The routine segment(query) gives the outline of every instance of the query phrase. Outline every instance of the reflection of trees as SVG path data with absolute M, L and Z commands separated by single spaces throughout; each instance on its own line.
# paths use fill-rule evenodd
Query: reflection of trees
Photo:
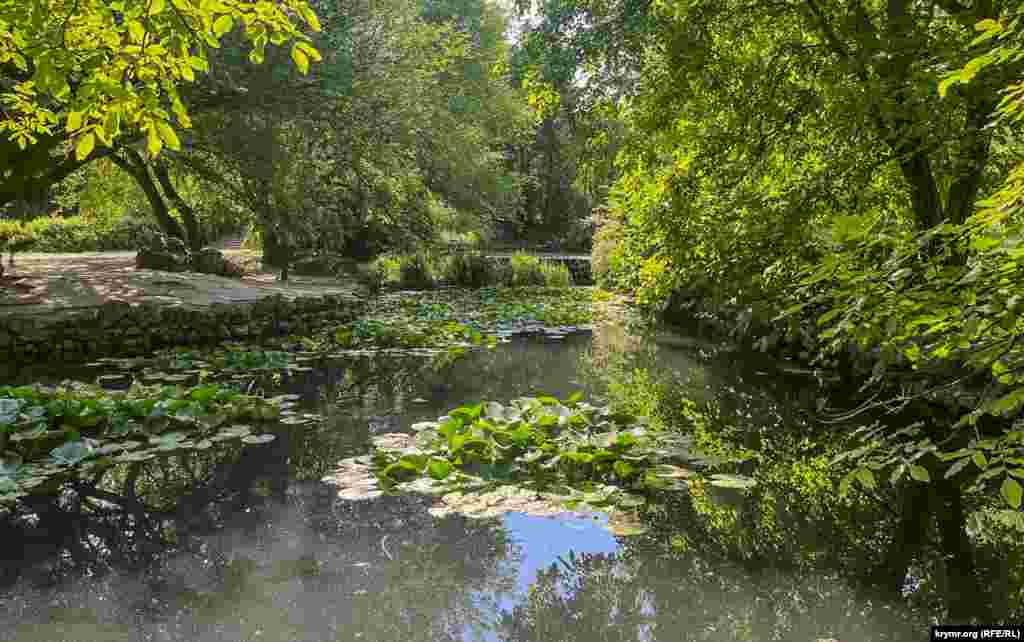
M 792 575 L 768 569 L 757 572 L 700 553 L 656 555 L 628 546 L 621 554 L 582 555 L 565 559 L 540 574 L 524 600 L 505 616 L 504 627 L 508 642 L 555 640 L 588 642 L 595 641 L 697 640 L 724 641 L 811 640 L 833 636 L 843 640 L 918 640 L 925 629 L 922 623 L 909 622 L 884 608 L 867 604 L 834 576 L 810 573 Z
M 872 597 L 896 603 L 901 600 L 899 589 L 908 570 L 924 581 L 908 601 L 922 613 L 949 613 L 948 618 L 963 619 L 967 613 L 989 621 L 1021 612 L 1012 600 L 1021 590 L 1018 578 L 1024 576 L 1020 547 L 1005 537 L 1000 546 L 975 547 L 977 565 L 973 576 L 991 578 L 992 590 L 966 590 L 955 557 L 962 545 L 957 534 L 944 533 L 941 498 L 912 500 L 930 494 L 925 484 L 906 483 L 894 488 L 885 482 L 872 493 L 856 487 L 852 499 L 838 499 L 832 478 L 836 473 L 826 464 L 816 467 L 810 463 L 818 456 L 828 461 L 853 427 L 823 426 L 815 420 L 816 400 L 825 393 L 812 377 L 782 374 L 765 356 L 704 345 L 692 345 L 685 339 L 651 335 L 644 338 L 637 349 L 601 356 L 600 367 L 589 366 L 589 377 L 606 382 L 611 398 L 637 412 L 653 412 L 664 425 L 690 431 L 697 423 L 727 451 L 739 447 L 754 451 L 756 456 L 737 466 L 738 472 L 755 475 L 760 484 L 747 495 L 727 497 L 728 493 L 693 493 L 697 513 L 671 516 L 677 522 L 686 522 L 690 541 L 716 541 L 729 550 L 732 559 L 754 563 L 784 563 L 798 569 L 833 568 Z M 914 417 L 882 417 L 886 421 L 913 421 Z
M 17 639 L 62 640 L 71 629 L 79 640 L 128 638 L 121 634 L 139 626 L 134 619 L 141 613 L 143 630 L 163 629 L 171 639 L 360 640 L 461 640 L 463 627 L 486 620 L 495 610 L 475 598 L 476 592 L 501 593 L 515 577 L 506 560 L 512 549 L 502 531 L 453 519 L 434 523 L 420 498 L 396 497 L 358 504 L 337 501 L 331 488 L 317 482 L 295 481 L 309 451 L 335 464 L 340 457 L 335 442 L 316 443 L 330 432 L 302 426 L 282 426 L 274 443 L 254 447 L 224 446 L 111 468 L 100 478 L 79 482 L 58 497 L 33 497 L 22 513 L 0 520 L 0 537 L 5 543 L 0 599 L 23 595 L 29 611 L 0 613 L 0 630 L 14 631 Z M 78 605 L 94 616 L 69 628 L 70 611 L 43 612 L 48 603 Z M 33 589 L 43 579 L 59 582 L 60 587 Z

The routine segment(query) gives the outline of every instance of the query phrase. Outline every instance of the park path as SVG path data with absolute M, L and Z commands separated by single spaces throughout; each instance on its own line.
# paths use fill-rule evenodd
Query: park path
M 337 279 L 296 276 L 283 284 L 275 279 L 275 274 L 258 269 L 240 279 L 193 273 L 174 273 L 135 269 L 135 252 L 98 252 L 71 254 L 44 254 L 28 253 L 15 255 L 15 266 L 9 267 L 4 256 L 5 277 L 0 278 L 0 314 L 32 314 L 92 307 L 111 301 L 133 303 L 150 302 L 178 306 L 203 307 L 216 303 L 232 303 L 249 302 L 279 294 L 287 298 L 333 294 L 352 294 L 354 285 Z M 253 265 L 257 263 L 255 254 L 244 250 L 226 250 L 225 254 Z

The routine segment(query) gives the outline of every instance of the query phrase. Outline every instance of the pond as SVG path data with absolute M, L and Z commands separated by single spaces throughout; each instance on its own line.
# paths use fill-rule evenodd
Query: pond
M 15 641 L 89 641 L 558 640 L 924 640 L 933 595 L 922 589 L 916 601 L 890 605 L 856 581 L 875 543 L 856 527 L 856 516 L 840 515 L 825 524 L 778 499 L 779 526 L 772 527 L 737 493 L 709 493 L 699 502 L 681 492 L 668 493 L 644 536 L 616 537 L 603 528 L 601 514 L 537 517 L 514 512 L 490 519 L 430 515 L 428 497 L 392 494 L 365 501 L 338 499 L 338 489 L 322 481 L 342 459 L 367 452 L 373 435 L 404 430 L 462 404 L 545 393 L 562 398 L 578 390 L 597 400 L 622 393 L 624 376 L 669 377 L 687 396 L 770 431 L 798 421 L 813 380 L 783 376 L 755 357 L 719 351 L 684 337 L 637 338 L 601 329 L 557 339 L 521 339 L 440 362 L 420 356 L 356 356 L 316 369 L 286 383 L 305 410 L 325 417 L 314 425 L 282 425 L 270 444 L 227 446 L 157 459 L 134 470 L 126 512 L 100 501 L 86 509 L 73 493 L 1 523 L 3 569 L 0 573 L 0 630 Z M 836 537 L 837 523 L 850 533 Z

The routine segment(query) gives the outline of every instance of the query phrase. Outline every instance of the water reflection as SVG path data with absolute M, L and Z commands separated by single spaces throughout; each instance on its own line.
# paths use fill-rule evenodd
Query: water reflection
M 579 388 L 608 397 L 628 389 L 638 402 L 697 408 L 702 420 L 741 430 L 751 448 L 787 444 L 809 418 L 793 400 L 814 382 L 757 375 L 762 366 L 726 353 L 704 360 L 711 347 L 661 338 L 604 337 L 599 327 L 593 344 L 585 334 L 557 342 L 519 341 L 452 362 L 400 356 L 341 360 L 288 382 L 289 392 L 300 393 L 305 410 L 326 416 L 317 426 L 280 426 L 276 441 L 264 445 L 223 447 L 110 470 L 101 478 L 81 483 L 58 498 L 35 498 L 24 514 L 1 521 L 0 629 L 14 641 L 187 640 L 666 640 L 919 640 L 936 605 L 919 601 L 915 612 L 889 605 L 858 583 L 886 545 L 884 507 L 836 510 L 815 504 L 782 482 L 763 484 L 746 496 L 713 491 L 666 496 L 645 538 L 618 542 L 594 523 L 510 515 L 499 521 L 433 520 L 423 498 L 400 496 L 365 502 L 342 501 L 320 479 L 345 458 L 366 451 L 370 435 L 435 418 L 456 405 L 488 398 L 503 400 L 544 391 L 562 397 Z

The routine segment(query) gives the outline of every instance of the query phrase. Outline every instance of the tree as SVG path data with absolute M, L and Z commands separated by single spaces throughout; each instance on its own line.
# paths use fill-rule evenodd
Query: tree
M 209 71 L 208 51 L 240 24 L 246 40 L 251 43 L 250 61 L 261 63 L 267 44 L 293 43 L 291 57 L 303 72 L 319 56 L 297 24 L 299 19 L 315 31 L 320 29 L 317 17 L 304 0 L 229 0 L 210 2 L 184 0 L 120 0 L 105 3 L 99 0 L 8 0 L 0 3 L 0 100 L 4 106 L 0 120 L 0 159 L 0 205 L 34 198 L 93 159 L 113 155 L 121 143 L 144 140 L 149 157 L 154 157 L 165 147 L 179 149 L 178 128 L 188 129 L 192 124 L 178 88 Z
M 861 447 L 835 465 L 851 479 L 869 487 L 883 470 L 900 493 L 901 520 L 879 580 L 895 592 L 930 520 L 935 518 L 954 584 L 963 596 L 980 589 L 964 521 L 972 507 L 988 501 L 983 489 L 1019 507 L 1020 427 L 1013 422 L 1024 400 L 1018 376 L 1021 328 L 1014 293 L 1022 283 L 1016 226 L 974 213 L 977 200 L 990 195 L 1006 176 L 1019 138 L 994 118 L 1001 90 L 1021 75 L 1021 63 L 1006 55 L 1003 65 L 972 65 L 971 58 L 1000 58 L 994 39 L 976 36 L 1015 20 L 1016 9 L 1006 2 L 793 0 L 766 4 L 727 2 L 652 3 L 644 12 L 652 20 L 635 90 L 619 104 L 631 133 L 611 202 L 626 220 L 621 249 L 642 297 L 655 303 L 684 288 L 711 299 L 806 315 L 821 362 L 846 366 L 847 380 L 866 382 L 865 397 L 878 396 L 864 408 L 891 409 L 895 418 L 866 431 Z M 951 617 L 963 619 L 968 601 L 953 595 Z M 971 83 L 953 86 L 946 74 L 962 67 Z M 851 348 L 868 357 L 850 362 Z M 595 30 L 585 21 L 580 32 Z

